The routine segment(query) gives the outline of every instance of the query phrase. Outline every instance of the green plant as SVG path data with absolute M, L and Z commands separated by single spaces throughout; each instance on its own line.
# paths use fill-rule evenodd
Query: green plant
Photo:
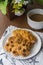
M 0 0 L 0 9 L 1 11 L 5 16 L 6 12 L 6 8 L 8 1 L 9 0 Z
M 11 12 L 23 12 L 24 10 L 23 5 L 29 4 L 28 3 L 28 1 L 26 0 L 12 0 L 13 7 L 13 11 Z
M 0 0 L 0 8 L 1 12 L 5 15 L 7 13 L 6 8 L 8 3 L 10 3 L 12 5 L 13 3 L 13 7 L 11 8 L 13 8 L 12 12 L 19 12 L 17 11 L 22 12 L 24 11 L 23 6 L 24 5 L 28 4 L 28 0 Z

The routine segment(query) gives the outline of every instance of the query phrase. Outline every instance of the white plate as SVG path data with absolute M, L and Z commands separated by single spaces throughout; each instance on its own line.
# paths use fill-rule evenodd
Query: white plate
M 40 37 L 36 33 L 31 30 L 28 29 L 23 29 L 32 32 L 37 37 L 37 43 L 35 43 L 34 47 L 32 48 L 30 55 L 27 56 L 27 57 L 17 56 L 17 57 L 13 56 L 11 53 L 6 52 L 5 50 L 4 51 L 10 58 L 13 58 L 13 59 L 27 59 L 30 58 L 36 55 L 40 50 L 41 49 L 41 40 Z M 11 36 L 12 35 L 12 32 L 10 32 L 5 36 L 5 38 L 3 39 L 3 47 L 9 36 Z M 21 29 L 21 28 L 17 28 L 17 29 Z M 3 49 L 4 49 L 4 48 Z

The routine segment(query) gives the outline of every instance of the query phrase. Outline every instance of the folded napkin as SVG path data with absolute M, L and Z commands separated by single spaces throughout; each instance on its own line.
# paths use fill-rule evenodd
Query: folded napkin
M 40 36 L 42 40 L 42 47 L 40 51 L 37 55 L 32 58 L 25 60 L 15 60 L 17 59 L 13 60 L 14 59 L 11 60 L 4 52 L 2 48 L 2 42 L 4 38 L 7 34 L 10 30 L 11 31 L 17 27 L 11 26 L 10 26 L 5 30 L 4 34 L 3 34 L 1 39 L 0 40 L 0 65 L 43 65 L 43 33 L 37 32 L 36 32 L 39 36 L 40 34 Z

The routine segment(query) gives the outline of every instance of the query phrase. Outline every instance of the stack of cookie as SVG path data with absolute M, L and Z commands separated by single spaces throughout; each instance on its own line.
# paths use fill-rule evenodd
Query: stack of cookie
M 7 52 L 11 53 L 10 52 L 15 56 L 21 56 L 25 57 L 29 55 L 31 52 L 32 51 L 30 51 L 37 40 L 35 36 L 29 31 L 18 29 L 16 31 L 15 29 L 12 33 L 12 36 L 8 38 L 8 40 L 4 46 L 4 48 Z

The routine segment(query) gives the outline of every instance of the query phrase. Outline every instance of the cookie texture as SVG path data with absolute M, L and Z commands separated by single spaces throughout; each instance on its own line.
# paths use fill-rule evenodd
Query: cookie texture
M 37 40 L 35 36 L 29 31 L 20 29 L 15 29 L 17 30 L 13 30 L 12 35 L 12 36 L 8 38 L 8 40 L 4 46 L 4 48 L 7 52 L 11 52 L 14 56 L 21 56 L 25 57 L 29 55 L 31 52 L 32 47 L 33 47 Z

